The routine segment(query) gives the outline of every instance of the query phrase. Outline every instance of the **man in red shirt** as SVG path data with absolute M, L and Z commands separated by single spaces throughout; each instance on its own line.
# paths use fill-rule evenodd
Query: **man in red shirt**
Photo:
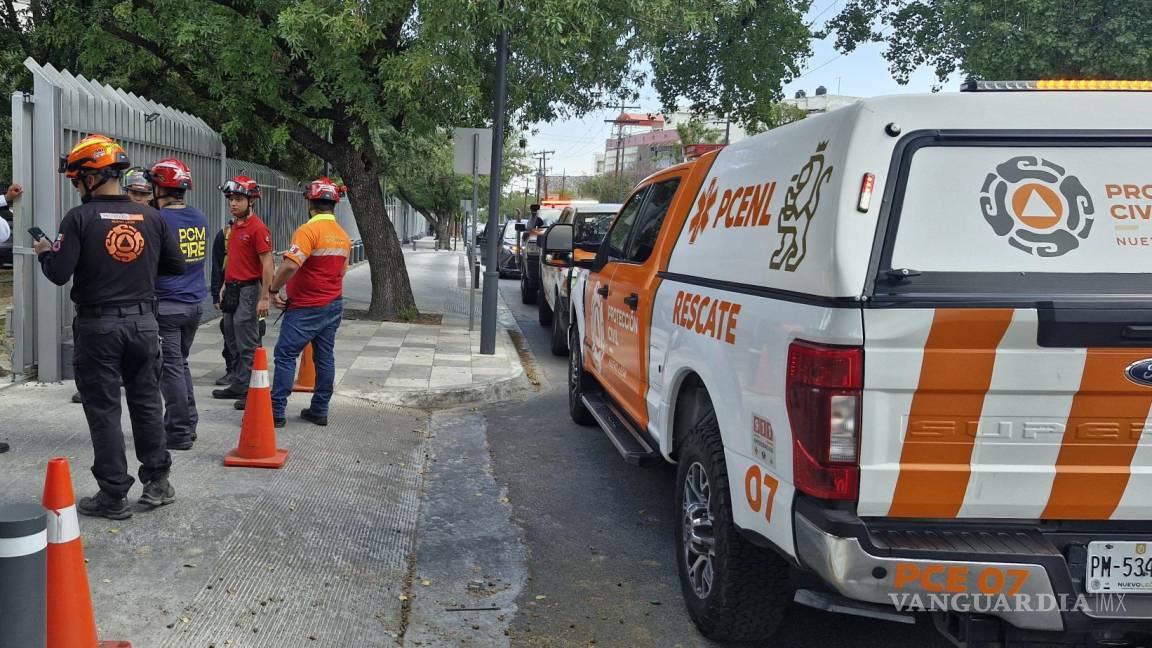
M 238 177 L 220 187 L 229 202 L 229 209 L 234 218 L 227 244 L 227 257 L 224 270 L 224 284 L 219 295 L 226 345 L 231 345 L 235 359 L 230 386 L 212 391 L 215 399 L 237 399 L 236 408 L 242 409 L 248 390 L 254 351 L 260 344 L 260 320 L 267 316 L 270 301 L 267 289 L 272 280 L 273 267 L 271 232 L 252 210 L 252 197 Z
M 268 289 L 278 307 L 286 310 L 275 350 L 275 371 L 272 389 L 272 406 L 275 427 L 282 427 L 286 421 L 285 410 L 296 373 L 296 361 L 308 343 L 312 344 L 316 375 L 315 389 L 310 407 L 301 411 L 301 419 L 323 426 L 328 424 L 328 407 L 332 395 L 335 374 L 334 345 L 343 312 L 343 281 L 351 251 L 351 242 L 346 232 L 337 222 L 333 213 L 345 189 L 325 177 L 309 184 L 303 195 L 309 202 L 310 220 L 295 231 L 290 248 Z M 280 290 L 286 287 L 287 299 L 281 299 Z

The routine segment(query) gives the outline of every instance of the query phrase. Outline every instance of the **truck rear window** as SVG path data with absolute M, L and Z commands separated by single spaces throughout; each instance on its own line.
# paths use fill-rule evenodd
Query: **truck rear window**
M 946 292 L 950 290 L 1041 293 L 1084 292 L 1096 276 L 1091 292 L 1152 294 L 1152 216 L 1152 143 L 1135 146 L 1130 142 L 1089 145 L 1082 141 L 1069 146 L 967 145 L 925 146 L 914 151 L 897 193 L 878 281 L 896 276 L 888 270 L 907 271 L 908 279 L 889 282 L 903 285 L 896 292 L 912 292 L 917 286 Z M 1119 283 L 1101 278 L 1119 275 Z M 957 275 L 946 279 L 937 273 Z

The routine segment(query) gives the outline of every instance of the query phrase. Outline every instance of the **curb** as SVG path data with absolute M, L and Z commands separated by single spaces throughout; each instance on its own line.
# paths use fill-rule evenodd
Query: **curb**
M 506 342 L 510 351 L 515 354 L 512 375 L 496 381 L 465 386 L 434 389 L 395 389 L 365 390 L 337 389 L 338 394 L 388 406 L 433 410 L 450 409 L 467 405 L 487 404 L 513 400 L 537 389 L 528 377 L 524 362 L 517 351 L 517 346 L 511 334 L 512 330 L 524 335 L 504 299 L 498 291 L 499 305 L 499 330 L 509 337 Z

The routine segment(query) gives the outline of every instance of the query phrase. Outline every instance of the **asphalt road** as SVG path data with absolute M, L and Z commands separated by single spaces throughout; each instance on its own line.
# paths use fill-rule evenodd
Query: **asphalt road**
M 550 355 L 547 330 L 536 322 L 536 307 L 521 305 L 517 280 L 502 280 L 501 289 L 506 302 L 512 307 L 534 354 L 541 380 L 540 395 L 525 401 L 484 409 L 496 482 L 507 490 L 513 509 L 513 519 L 523 531 L 528 557 L 528 580 L 518 602 L 521 610 L 511 627 L 512 646 L 649 646 L 658 647 L 719 646 L 701 636 L 688 618 L 682 601 L 674 559 L 673 466 L 641 469 L 626 464 L 599 429 L 580 427 L 569 421 L 566 399 L 566 359 Z M 932 647 L 948 645 L 928 625 L 913 626 L 831 614 L 793 605 L 779 634 L 766 644 L 776 648 L 838 646 L 843 648 Z

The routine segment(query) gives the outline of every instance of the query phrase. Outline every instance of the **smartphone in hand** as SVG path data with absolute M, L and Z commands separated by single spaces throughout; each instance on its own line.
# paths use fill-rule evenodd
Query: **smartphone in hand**
M 45 233 L 41 228 L 37 227 L 32 227 L 28 229 L 28 232 L 32 237 L 35 242 L 39 242 L 41 239 L 45 239 L 48 237 Z

